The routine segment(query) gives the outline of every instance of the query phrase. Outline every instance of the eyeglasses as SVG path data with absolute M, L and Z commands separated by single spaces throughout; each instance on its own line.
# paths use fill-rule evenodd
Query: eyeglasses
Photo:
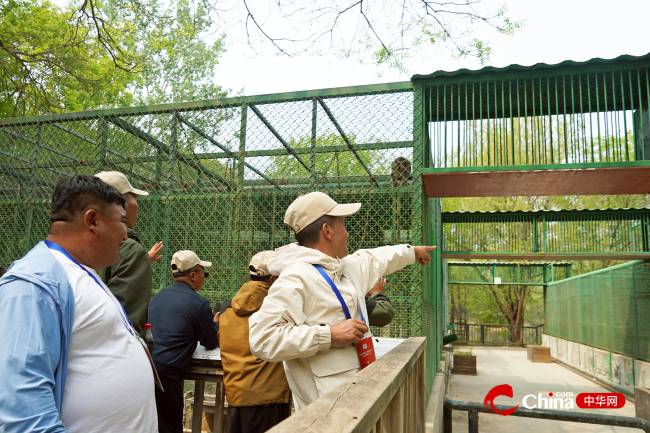
M 197 271 L 193 271 L 192 273 L 196 272 L 200 272 L 203 273 L 205 279 L 206 277 L 206 280 L 209 276 L 209 272 L 202 271 L 196 270 Z

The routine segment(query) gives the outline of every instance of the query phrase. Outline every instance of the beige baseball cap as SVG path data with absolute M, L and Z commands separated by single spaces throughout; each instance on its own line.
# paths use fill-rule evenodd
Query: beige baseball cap
M 323 216 L 339 216 L 344 217 L 352 215 L 359 211 L 361 207 L 361 203 L 339 204 L 326 194 L 317 191 L 301 196 L 294 200 L 285 212 L 284 223 L 291 227 L 294 233 L 298 233 L 303 229 L 315 221 Z
M 270 259 L 277 257 L 277 253 L 274 251 L 263 251 L 254 255 L 251 259 L 249 267 L 249 271 L 251 275 L 262 276 L 266 276 L 271 275 L 268 269 L 267 264 Z
M 175 253 L 174 254 L 171 261 L 171 268 L 173 272 L 183 272 L 197 265 L 200 265 L 204 267 L 209 267 L 213 264 L 211 262 L 203 261 L 193 252 L 188 250 L 182 250 Z
M 132 193 L 138 196 L 148 196 L 149 193 L 135 188 L 132 186 L 124 174 L 116 171 L 111 171 L 109 172 L 103 171 L 93 176 L 100 178 L 104 182 L 112 186 L 116 189 L 123 195 L 128 193 Z

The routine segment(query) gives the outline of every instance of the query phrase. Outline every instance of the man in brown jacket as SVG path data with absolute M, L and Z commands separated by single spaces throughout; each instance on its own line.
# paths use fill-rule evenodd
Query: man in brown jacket
M 277 278 L 269 273 L 266 262 L 277 255 L 274 251 L 263 251 L 252 257 L 249 268 L 252 280 L 243 285 L 233 299 L 222 307 L 219 319 L 219 331 L 218 335 L 224 372 L 224 382 L 228 404 L 227 433 L 260 433 L 266 431 L 290 416 L 290 391 L 282 362 L 274 363 L 261 360 L 252 355 L 249 344 L 249 317 L 261 307 L 270 287 Z

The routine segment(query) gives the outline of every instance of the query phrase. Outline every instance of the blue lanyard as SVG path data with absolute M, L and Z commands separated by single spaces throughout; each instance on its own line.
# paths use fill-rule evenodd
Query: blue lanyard
M 72 256 L 59 245 L 47 240 L 44 241 L 48 248 L 55 250 L 61 253 L 74 263 L 76 264 L 92 278 L 109 297 L 112 297 L 107 292 L 105 288 L 97 279 L 91 272 L 82 265 L 75 260 Z M 120 302 L 120 305 L 124 314 L 120 314 L 125 325 L 127 329 L 132 335 L 136 335 L 133 330 L 133 326 L 125 311 L 123 307 Z
M 338 299 L 342 306 L 346 319 L 352 319 L 348 308 L 340 292 L 332 280 L 327 274 L 321 266 L 314 263 L 313 265 L 329 284 L 336 295 Z M 364 317 L 361 309 L 361 305 L 359 305 L 359 309 L 363 323 L 367 322 Z

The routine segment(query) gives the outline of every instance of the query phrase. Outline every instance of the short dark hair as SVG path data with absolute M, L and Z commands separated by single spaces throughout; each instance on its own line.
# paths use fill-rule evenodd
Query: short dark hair
M 50 222 L 65 221 L 69 222 L 74 220 L 76 214 L 84 211 L 92 206 L 98 206 L 102 208 L 107 204 L 119 203 L 125 209 L 125 198 L 115 188 L 96 177 L 85 175 L 77 175 L 70 178 L 64 179 L 58 182 L 53 192 L 50 218 Z
M 177 278 L 184 277 L 190 274 L 195 271 L 199 270 L 199 264 L 198 264 L 193 267 L 181 272 L 172 272 L 172 276 L 173 278 Z
M 309 246 L 314 245 L 318 243 L 320 238 L 320 232 L 323 224 L 327 223 L 328 225 L 333 226 L 335 221 L 336 221 L 335 217 L 324 215 L 306 227 L 298 233 L 294 235 L 300 246 Z

